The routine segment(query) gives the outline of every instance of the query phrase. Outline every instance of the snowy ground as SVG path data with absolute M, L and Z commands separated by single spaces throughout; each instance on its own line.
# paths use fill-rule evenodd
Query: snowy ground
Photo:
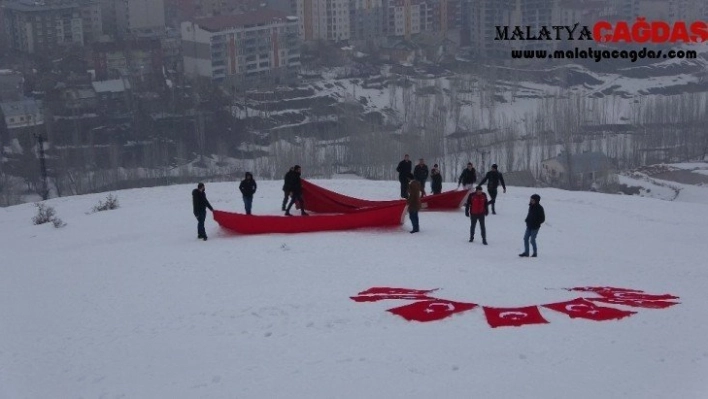
M 92 214 L 88 213 L 106 194 L 48 200 L 68 226 L 32 225 L 33 204 L 0 209 L 0 390 L 0 398 L 433 398 L 708 398 L 708 311 L 707 273 L 704 250 L 708 220 L 708 188 L 696 186 L 692 202 L 545 189 L 511 187 L 498 200 L 498 214 L 488 217 L 488 246 L 467 242 L 469 222 L 461 212 L 421 213 L 421 232 L 411 236 L 409 221 L 401 228 L 292 235 L 236 236 L 224 232 L 208 218 L 209 242 L 196 241 L 196 223 L 191 213 L 190 185 L 119 191 L 120 209 Z M 681 304 L 664 309 L 615 308 L 638 311 L 629 318 L 603 322 L 575 319 L 542 307 L 540 311 L 549 324 L 490 328 L 481 307 L 431 323 L 411 322 L 385 311 L 412 301 L 353 302 L 349 297 L 375 286 L 437 289 L 436 298 L 496 307 L 532 306 L 574 299 L 582 295 L 561 289 L 579 286 L 613 286 L 679 296 Z M 548 217 L 539 234 L 539 258 L 518 258 L 529 195 L 539 192 Z M 359 198 L 394 199 L 398 182 L 333 180 L 313 182 Z M 217 210 L 243 210 L 234 183 L 207 184 L 207 195 Z M 279 214 L 282 183 L 262 181 L 253 206 L 256 213 Z

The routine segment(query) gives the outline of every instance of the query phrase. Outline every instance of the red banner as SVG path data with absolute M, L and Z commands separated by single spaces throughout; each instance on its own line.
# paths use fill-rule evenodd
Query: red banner
M 626 311 L 613 308 L 597 306 L 594 303 L 583 298 L 578 298 L 571 301 L 542 305 L 543 307 L 567 314 L 571 319 L 580 318 L 598 321 L 617 320 L 636 314 L 634 311 Z
M 480 305 L 469 303 L 463 303 L 437 299 L 437 300 L 420 301 L 400 307 L 387 310 L 387 311 L 402 317 L 410 321 L 428 322 L 440 320 L 448 317 L 454 314 L 459 313 L 476 308 Z
M 387 299 L 412 300 L 434 300 L 437 299 L 426 295 L 437 290 L 438 289 L 426 290 L 422 290 L 403 288 L 381 287 L 375 287 L 361 292 L 356 296 L 350 298 L 357 302 L 374 302 Z
M 537 306 L 527 306 L 529 307 L 511 308 L 501 308 L 483 307 L 487 320 L 487 321 L 492 328 L 508 326 L 519 326 L 533 324 L 546 324 L 549 322 L 543 318 Z

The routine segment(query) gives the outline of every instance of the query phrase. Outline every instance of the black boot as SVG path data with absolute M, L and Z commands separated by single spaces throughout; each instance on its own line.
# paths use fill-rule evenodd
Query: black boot
M 473 242 L 474 240 L 474 236 L 471 236 L 469 240 L 469 242 Z
M 483 245 L 488 245 L 488 244 L 485 237 L 484 239 L 483 237 Z
M 519 257 L 529 257 L 529 254 L 527 253 L 523 253 L 519 254 Z

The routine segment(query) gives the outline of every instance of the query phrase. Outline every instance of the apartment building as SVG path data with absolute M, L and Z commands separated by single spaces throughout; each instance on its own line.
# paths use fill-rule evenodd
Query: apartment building
M 369 41 L 379 39 L 383 36 L 384 30 L 385 10 L 383 0 L 351 0 L 349 12 L 350 20 L 350 39 L 358 41 Z
M 84 33 L 84 43 L 87 44 L 99 41 L 103 33 L 103 22 L 101 14 L 101 3 L 97 0 L 80 0 L 79 3 L 83 29 Z
M 300 64 L 300 42 L 298 36 L 298 19 L 281 11 L 262 9 L 253 12 L 204 18 L 198 18 L 181 23 L 182 48 L 184 71 L 186 75 L 205 77 L 213 81 L 230 85 L 245 86 L 262 82 L 285 83 L 296 79 Z
M 126 77 L 131 78 L 135 86 L 158 86 L 163 79 L 163 57 L 160 39 L 142 39 L 119 42 L 97 43 L 93 46 L 94 67 L 97 81 L 111 80 Z
M 349 0 L 297 0 L 297 14 L 299 21 L 299 33 L 301 38 L 305 41 L 314 41 L 319 40 L 332 41 L 336 42 L 349 40 L 351 35 L 350 18 L 350 7 Z
M 101 11 L 103 18 L 103 25 L 105 32 L 118 39 L 127 39 L 133 37 L 162 37 L 165 33 L 165 7 L 164 0 L 101 0 Z
M 83 45 L 84 41 L 83 23 L 79 4 L 75 2 L 48 2 L 32 0 L 7 0 L 2 4 L 5 34 L 8 46 L 12 49 L 28 53 L 52 53 L 59 47 L 69 45 Z
M 425 0 L 389 0 L 387 5 L 386 26 L 386 31 L 388 36 L 402 36 L 410 40 L 411 35 L 426 31 L 430 31 L 433 29 L 434 19 L 433 7 L 432 3 Z

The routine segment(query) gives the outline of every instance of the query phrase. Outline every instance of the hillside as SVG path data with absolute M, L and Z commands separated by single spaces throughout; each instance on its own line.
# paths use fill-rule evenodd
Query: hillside
M 708 328 L 705 257 L 703 249 L 708 218 L 708 189 L 696 185 L 692 202 L 545 189 L 511 187 L 498 198 L 497 214 L 487 219 L 489 246 L 468 242 L 469 222 L 461 212 L 421 213 L 421 233 L 409 235 L 410 222 L 400 228 L 291 235 L 237 236 L 223 231 L 208 217 L 209 242 L 197 241 L 190 200 L 193 184 L 117 191 L 119 209 L 96 213 L 89 212 L 106 193 L 47 200 L 67 226 L 60 228 L 30 223 L 36 209 L 29 203 L 0 209 L 0 250 L 4 255 L 0 275 L 0 398 L 21 399 L 55 397 L 246 398 L 429 398 L 434 396 L 500 398 L 704 398 L 708 391 L 708 353 L 704 347 Z M 563 289 L 583 286 L 617 287 L 679 297 L 680 304 L 663 308 L 638 307 L 632 302 L 596 305 L 626 312 L 621 320 L 597 321 L 578 318 L 541 306 L 593 295 Z M 480 306 L 428 324 L 409 321 L 387 310 L 414 302 L 397 299 L 361 303 L 349 298 L 373 287 L 395 287 L 435 291 L 437 299 Z M 398 190 L 396 181 L 315 180 L 324 187 L 363 199 L 395 199 Z M 538 236 L 539 258 L 519 258 L 528 198 L 537 191 L 548 217 Z M 491 328 L 481 306 L 499 308 L 533 307 L 547 323 Z M 261 180 L 253 205 L 255 214 L 280 214 L 281 182 Z M 242 211 L 243 205 L 233 183 L 207 183 L 206 192 L 215 209 Z

